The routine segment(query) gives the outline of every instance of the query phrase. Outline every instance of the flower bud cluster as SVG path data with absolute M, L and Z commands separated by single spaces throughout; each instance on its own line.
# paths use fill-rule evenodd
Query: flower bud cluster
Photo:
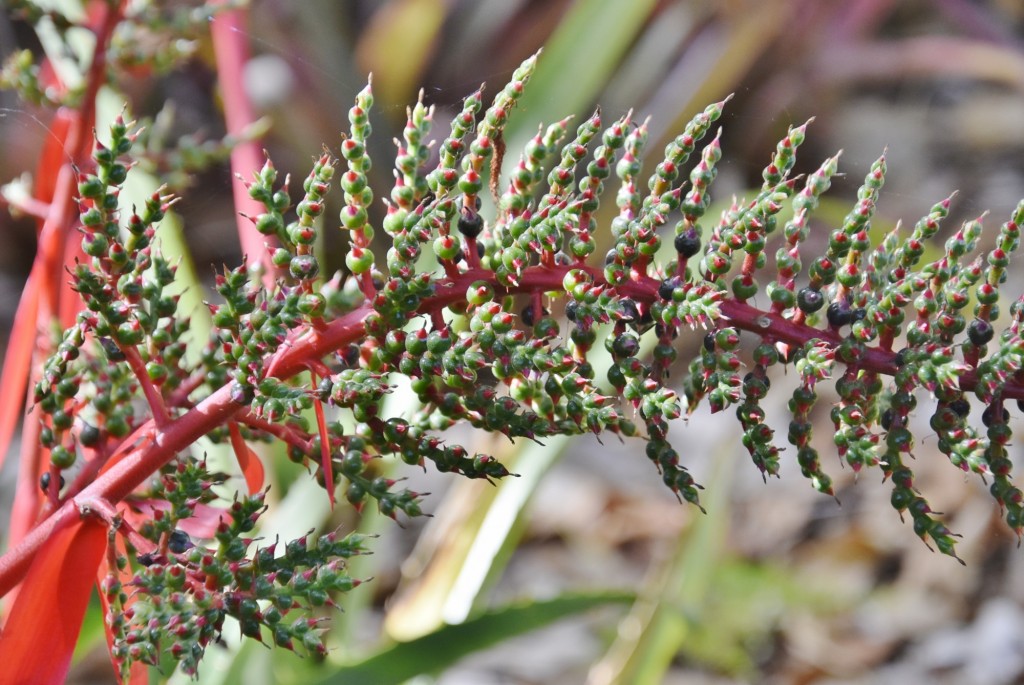
M 516 168 L 511 174 L 509 186 L 501 198 L 499 207 L 501 212 L 493 229 L 494 234 L 499 236 L 503 234 L 504 226 L 522 214 L 527 208 L 537 186 L 544 179 L 544 169 L 557 151 L 557 146 L 567 133 L 570 119 L 566 118 L 547 127 L 546 132 L 542 125 L 536 134 L 527 144 Z
M 0 71 L 0 89 L 16 91 L 21 99 L 36 106 L 44 105 L 53 108 L 63 105 L 68 98 L 68 91 L 45 87 L 40 81 L 41 68 L 30 49 L 12 52 L 5 60 Z M 40 20 L 45 12 L 51 21 L 58 19 L 57 25 L 67 27 L 70 23 L 65 15 L 55 10 L 46 11 L 35 3 L 23 3 L 20 10 L 27 14 L 26 19 L 34 24 Z
M 95 173 L 82 173 L 77 185 L 83 253 L 90 259 L 75 266 L 72 283 L 85 305 L 75 324 L 64 331 L 55 355 L 49 359 L 32 395 L 46 416 L 40 442 L 50 450 L 51 462 L 58 471 L 72 467 L 78 459 L 77 442 L 81 447 L 94 448 L 102 436 L 125 437 L 135 425 L 135 408 L 131 405 L 137 389 L 141 387 L 154 415 L 166 415 L 163 396 L 177 388 L 188 375 L 181 365 L 186 346 L 181 337 L 188 327 L 177 315 L 178 296 L 167 293 L 175 278 L 175 268 L 153 250 L 154 230 L 174 200 L 158 191 L 145 199 L 141 211 L 133 210 L 125 223 L 120 220 L 119 196 L 130 166 L 120 160 L 130 151 L 136 135 L 130 132 L 132 125 L 119 116 L 111 126 L 109 145 L 97 141 L 93 156 Z M 92 340 L 102 353 L 81 358 L 81 350 Z M 91 390 L 88 397 L 82 395 L 83 387 Z M 81 409 L 88 402 L 89 411 Z
M 600 199 L 604 191 L 604 180 L 610 176 L 613 168 L 616 164 L 616 156 L 625 144 L 626 134 L 632 126 L 631 113 L 628 113 L 602 133 L 602 144 L 595 149 L 592 160 L 586 167 L 586 175 L 579 183 L 579 196 L 569 209 L 570 222 L 566 227 L 569 238 L 566 251 L 573 259 L 576 265 L 584 265 L 588 257 L 597 248 L 593 238 L 597 231 L 597 222 L 592 216 L 600 206 Z
M 686 392 L 689 408 L 694 409 L 706 396 L 712 412 L 719 412 L 738 401 L 741 393 L 742 383 L 739 373 L 742 363 L 737 353 L 740 341 L 739 331 L 730 327 L 724 327 L 707 333 L 704 337 L 700 355 L 692 360 L 690 367 L 690 375 L 686 384 Z
M 566 235 L 578 236 L 572 230 L 578 226 L 579 216 L 575 207 L 569 211 L 569 197 L 574 183 L 576 167 L 587 154 L 589 144 L 598 134 L 601 124 L 600 112 L 596 112 L 580 126 L 576 137 L 562 148 L 559 162 L 548 175 L 548 189 L 534 207 L 524 193 L 519 193 L 505 220 L 494 227 L 493 250 L 486 251 L 482 265 L 495 271 L 497 279 L 504 284 L 516 284 L 522 272 L 536 260 L 545 265 L 553 265 L 562 259 L 566 264 L 572 260 L 563 251 Z M 576 241 L 577 250 L 593 250 L 589 239 Z M 517 179 L 514 175 L 511 186 L 516 187 Z
M 72 274 L 86 307 L 47 361 L 33 394 L 45 417 L 39 439 L 52 455 L 47 491 L 59 504 L 62 471 L 85 453 L 97 471 L 150 410 L 149 432 L 125 448 L 134 459 L 182 425 L 233 444 L 249 485 L 260 477 L 245 466 L 246 440 L 282 440 L 292 460 L 317 467 L 316 478 L 333 498 L 336 482 L 356 510 L 371 501 L 388 517 L 421 515 L 424 497 L 382 473 L 376 460 L 389 457 L 473 478 L 500 479 L 510 473 L 497 459 L 446 441 L 438 434 L 459 422 L 518 440 L 606 432 L 646 440 L 645 453 L 674 494 L 699 506 L 699 488 L 668 431 L 673 420 L 705 403 L 716 413 L 734 405 L 744 445 L 764 477 L 780 472 L 787 457 L 765 415 L 775 366 L 793 364 L 801 384 L 791 397 L 788 439 L 800 470 L 819 492 L 834 494 L 811 434 L 819 383 L 832 382 L 838 398 L 830 412 L 835 450 L 856 471 L 877 467 L 891 483 L 893 507 L 910 514 L 916 533 L 944 553 L 954 554 L 955 537 L 916 489 L 908 461 L 916 443 L 909 426 L 923 391 L 933 395 L 930 426 L 952 464 L 985 477 L 1011 528 L 1024 531 L 1024 495 L 1011 479 L 1009 401 L 1024 399 L 1024 298 L 1007 307 L 1009 325 L 1000 322 L 999 294 L 1024 221 L 1024 201 L 980 257 L 981 220 L 967 222 L 951 235 L 938 259 L 924 263 L 952 199 L 936 204 L 905 238 L 898 226 L 872 246 L 875 206 L 886 174 L 884 155 L 870 168 L 853 209 L 815 258 L 807 257 L 810 216 L 838 170 L 838 156 L 827 159 L 802 184 L 790 176 L 808 124 L 787 130 L 751 199 L 736 199 L 707 230 L 702 226 L 721 157 L 721 130 L 711 136 L 688 174 L 684 168 L 728 101 L 707 107 L 669 144 L 642 192 L 639 178 L 648 129 L 626 115 L 602 131 L 600 112 L 583 122 L 567 144 L 568 118 L 537 130 L 499 194 L 505 126 L 536 63 L 526 60 L 483 115 L 480 91 L 466 99 L 432 169 L 426 169 L 433 109 L 420 101 L 408 111 L 382 227 L 389 244 L 381 270 L 376 267 L 369 181 L 370 86 L 357 95 L 341 150 L 348 274 L 323 281 L 314 248 L 336 162 L 326 153 L 315 159 L 296 206 L 269 160 L 247 187 L 266 210 L 253 223 L 273 241 L 274 284 L 258 281 L 244 266 L 216 275 L 212 339 L 197 364 L 187 369 L 181 338 L 189 326 L 170 290 L 176 272 L 153 249 L 154 230 L 172 200 L 158 192 L 122 223 L 117 199 L 130 165 L 122 162 L 135 140 L 120 118 L 95 154 L 95 172 L 78 179 L 84 252 L 89 257 Z M 230 615 L 245 635 L 309 653 L 323 653 L 319 620 L 288 613 L 332 604 L 336 595 L 359 584 L 345 572 L 345 559 L 362 551 L 362 540 L 327 537 L 253 549 L 253 530 L 266 504 L 260 491 L 230 500 L 211 540 L 192 539 L 184 524 L 208 511 L 225 480 L 181 456 L 130 498 L 151 513 L 134 534 L 122 523 L 132 554 L 114 559 L 104 588 L 118 659 L 154 663 L 167 651 L 190 672 Z M 609 228 L 610 248 L 599 265 L 592 254 L 603 237 L 595 214 L 610 183 L 617 183 L 617 213 Z M 420 404 L 387 417 L 382 400 L 402 377 Z M 788 205 L 794 210 L 773 245 L 775 270 L 761 287 L 769 243 Z M 705 336 L 695 355 L 676 362 L 686 336 L 699 325 Z M 499 208 L 492 222 L 480 215 L 485 174 Z M 223 419 L 212 430 L 205 420 L 212 408 Z M 611 362 L 593 349 L 601 339 Z M 675 251 L 660 249 L 667 234 Z M 677 367 L 688 372 L 673 386 Z
M 772 311 L 777 314 L 796 306 L 800 311 L 794 313 L 794 319 L 812 315 L 823 307 L 824 299 L 821 290 L 806 286 L 794 295 L 797 275 L 803 269 L 800 253 L 800 243 L 808 238 L 809 232 L 808 218 L 819 202 L 820 196 L 830 188 L 831 180 L 837 171 L 839 154 L 828 159 L 813 173 L 809 176 L 803 188 L 793 199 L 793 217 L 784 225 L 783 232 L 786 244 L 778 249 L 775 256 L 778 277 L 776 283 L 769 283 L 766 290 L 773 304 Z
M 158 665 L 162 653 L 171 656 L 186 673 L 193 675 L 208 645 L 219 638 L 226 618 L 236 619 L 244 636 L 310 654 L 324 655 L 321 621 L 308 616 L 311 609 L 334 605 L 335 598 L 361 584 L 346 572 L 346 559 L 364 553 L 364 536 L 329 533 L 313 539 L 308 535 L 287 542 L 279 552 L 279 542 L 254 549 L 250 535 L 266 507 L 263 493 L 237 499 L 222 515 L 212 540 L 193 539 L 178 525 L 195 515 L 197 505 L 214 501 L 211 485 L 219 479 L 196 460 L 182 459 L 166 468 L 147 495 L 171 502 L 170 509 L 156 509 L 154 518 L 138 530 L 142 539 L 154 542 L 149 550 L 134 549 L 134 562 L 122 556 L 114 566 L 121 570 L 108 576 L 103 583 L 113 638 L 112 654 L 125 675 L 132 661 Z
M 373 130 L 368 116 L 374 102 L 371 86 L 369 84 L 357 95 L 355 103 L 349 111 L 351 135 L 342 142 L 342 154 L 347 163 L 348 170 L 341 177 L 345 206 L 341 209 L 340 219 L 342 228 L 348 231 L 351 244 L 345 260 L 350 273 L 359 275 L 364 294 L 369 295 L 372 289 L 370 274 L 374 264 L 374 256 L 369 248 L 375 232 L 370 224 L 368 211 L 373 200 L 373 192 L 368 183 L 368 174 L 372 165 L 366 146 L 367 140 Z
M 742 442 L 750 454 L 755 465 L 761 470 L 763 477 L 770 475 L 778 475 L 780 450 L 773 444 L 774 432 L 765 422 L 765 412 L 759 402 L 766 397 L 771 385 L 767 372 L 768 368 L 778 362 L 779 356 L 774 346 L 763 342 L 754 352 L 755 366 L 743 379 L 743 402 L 737 406 L 736 414 L 743 429 Z
M 789 442 L 797 448 L 796 458 L 803 476 L 809 480 L 814 488 L 820 492 L 834 496 L 831 477 L 822 470 L 818 451 L 811 442 L 814 427 L 809 415 L 818 398 L 815 388 L 816 384 L 830 375 L 834 362 L 834 355 L 832 350 L 819 339 L 808 343 L 797 352 L 795 365 L 801 379 L 801 384 L 794 392 L 788 406 L 792 416 L 787 437 Z

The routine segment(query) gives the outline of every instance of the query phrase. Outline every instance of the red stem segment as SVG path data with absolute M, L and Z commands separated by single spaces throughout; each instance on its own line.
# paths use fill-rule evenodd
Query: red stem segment
M 78 501 L 87 502 L 102 499 L 114 503 L 121 501 L 158 469 L 199 438 L 247 409 L 232 400 L 229 386 L 223 386 L 186 413 L 159 429 L 152 420 L 142 428 L 153 431 L 154 439 L 115 464 L 31 531 L 19 545 L 0 558 L 0 595 L 6 594 L 22 579 L 34 554 L 51 534 L 79 517 Z M 364 319 L 373 309 L 366 304 L 328 324 L 316 335 L 303 335 L 304 331 L 297 332 L 293 342 L 284 345 L 272 364 L 276 378 L 287 379 L 307 369 L 309 364 L 364 337 Z M 564 276 L 571 267 L 561 266 L 551 268 L 536 266 L 525 270 L 517 286 L 508 289 L 498 285 L 493 272 L 481 269 L 469 270 L 452 279 L 443 279 L 437 285 L 436 294 L 422 302 L 418 314 L 426 316 L 464 298 L 469 285 L 478 281 L 487 281 L 500 293 L 548 292 L 561 290 Z M 816 338 L 838 347 L 842 340 L 836 332 L 809 327 L 731 299 L 720 302 L 722 320 L 739 329 L 770 336 L 773 340 L 794 345 L 802 345 Z M 894 352 L 874 347 L 868 348 L 858 363 L 860 369 L 891 375 L 896 371 Z M 658 281 L 645 277 L 637 281 L 617 286 L 617 292 L 640 302 L 651 303 L 657 298 Z M 1024 386 L 1008 385 L 1003 392 L 1004 399 L 1024 399 Z M 960 377 L 960 387 L 966 392 L 977 386 L 977 373 L 971 372 Z M 605 283 L 597 270 L 588 268 L 596 283 Z

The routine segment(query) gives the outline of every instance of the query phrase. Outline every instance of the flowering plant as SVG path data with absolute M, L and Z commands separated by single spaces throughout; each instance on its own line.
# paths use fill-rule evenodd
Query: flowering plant
M 510 476 L 503 463 L 438 436 L 457 422 L 519 440 L 608 432 L 643 442 L 645 454 L 672 493 L 699 508 L 701 490 L 668 435 L 670 423 L 705 402 L 714 411 L 734 410 L 747 452 L 766 478 L 780 470 L 780 444 L 761 407 L 776 367 L 789 367 L 798 375 L 787 436 L 803 475 L 822 493 L 834 494 L 811 437 L 819 384 L 833 382 L 839 401 L 831 407 L 834 449 L 855 470 L 878 468 L 892 486 L 892 505 L 925 542 L 955 557 L 955 537 L 916 489 L 907 459 L 915 446 L 909 420 L 922 394 L 931 394 L 931 427 L 953 465 L 985 478 L 1011 529 L 1024 529 L 1022 495 L 1011 479 L 1007 402 L 1024 399 L 1021 299 L 1000 308 L 1000 290 L 1024 220 L 1024 201 L 1001 226 L 993 249 L 975 254 L 983 218 L 964 223 L 935 260 L 923 258 L 953 200 L 941 201 L 909 231 L 898 227 L 873 242 L 870 224 L 887 169 L 884 154 L 869 169 L 854 206 L 818 256 L 806 254 L 810 216 L 838 170 L 838 154 L 804 178 L 791 173 L 808 124 L 789 129 L 764 169 L 762 188 L 716 217 L 705 216 L 722 151 L 715 123 L 729 99 L 708 106 L 669 144 L 650 175 L 642 173 L 649 126 L 628 114 L 608 123 L 598 111 L 574 128 L 567 118 L 540 129 L 507 166 L 504 130 L 539 59 L 529 57 L 487 104 L 481 89 L 469 95 L 445 135 L 432 139 L 433 109 L 421 100 L 409 109 L 382 221 L 374 223 L 376 193 L 369 183 L 372 87 L 356 95 L 339 160 L 326 151 L 314 160 L 298 200 L 253 139 L 254 118 L 243 91 L 225 97 L 244 263 L 217 275 L 211 302 L 200 313 L 186 307 L 177 264 L 160 251 L 161 225 L 178 198 L 162 187 L 125 207 L 125 184 L 147 158 L 141 128 L 119 115 L 94 138 L 97 94 L 115 69 L 174 62 L 174 41 L 143 55 L 113 37 L 146 25 L 147 14 L 128 16 L 127 3 L 95 2 L 80 22 L 18 2 L 33 20 L 88 28 L 96 39 L 82 85 L 72 88 L 23 53 L 8 61 L 2 79 L 30 101 L 55 108 L 55 125 L 30 196 L 8 195 L 12 207 L 39 219 L 39 252 L 22 299 L 0 383 L 4 397 L 28 396 L 19 481 L 7 552 L 0 560 L 0 591 L 11 598 L 0 653 L 10 673 L 32 682 L 62 681 L 93 585 L 99 588 L 111 658 L 123 682 L 145 677 L 143 667 L 169 658 L 190 674 L 230 617 L 247 637 L 309 654 L 324 653 L 322 618 L 315 612 L 360 585 L 346 564 L 370 546 L 364 536 L 330 533 L 266 542 L 253 534 L 267 506 L 263 463 L 252 444 L 279 440 L 291 460 L 307 467 L 333 505 L 337 491 L 356 510 L 369 503 L 391 518 L 420 516 L 423 496 L 380 472 L 381 457 L 488 481 Z M 328 274 L 318 253 L 326 195 L 337 185 L 345 198 L 338 223 L 347 238 L 344 273 Z M 213 19 L 213 38 L 223 70 L 239 58 L 239 10 L 228 8 Z M 238 492 L 195 446 L 201 440 L 230 446 L 246 485 Z M 386 414 L 381 404 L 400 378 L 409 384 L 420 408 L 402 416 Z M 22 407 L 11 401 L 0 412 L 0 447 L 6 450 Z M 196 318 L 209 315 L 210 338 L 191 353 L 186 338 Z M 617 216 L 605 227 L 594 216 L 614 185 Z M 678 337 L 701 336 L 696 355 L 680 361 Z M 41 662 L 34 647 L 45 639 L 56 657 Z M 600 232 L 612 234 L 612 249 L 595 255 Z M 668 383 L 683 368 L 681 394 Z M 611 360 L 601 371 L 595 357 L 605 351 Z M 970 421 L 981 404 L 981 429 Z

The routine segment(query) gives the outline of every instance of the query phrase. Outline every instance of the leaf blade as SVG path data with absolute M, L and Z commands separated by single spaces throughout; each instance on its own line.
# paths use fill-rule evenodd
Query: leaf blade
M 321 685 L 361 682 L 372 682 L 381 685 L 399 683 L 421 674 L 439 673 L 470 653 L 491 646 L 509 638 L 543 627 L 565 617 L 608 604 L 628 603 L 635 599 L 634 593 L 622 591 L 566 594 L 550 600 L 514 604 L 494 610 L 460 624 L 448 625 L 417 639 L 392 645 L 361 661 L 346 665 L 321 681 Z
M 106 548 L 106 525 L 95 519 L 84 519 L 56 532 L 43 546 L 33 561 L 0 639 L 0 659 L 9 682 L 29 682 L 43 684 L 63 684 L 69 668 L 98 568 Z

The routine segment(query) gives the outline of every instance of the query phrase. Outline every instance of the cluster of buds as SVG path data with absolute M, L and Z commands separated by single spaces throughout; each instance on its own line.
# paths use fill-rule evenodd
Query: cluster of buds
M 128 572 L 128 558 L 120 557 L 112 568 L 121 570 L 108 576 L 102 585 L 113 641 L 112 654 L 126 679 L 132 661 L 157 665 L 163 652 L 179 662 L 184 672 L 194 675 L 207 646 L 218 638 L 227 617 L 236 620 L 244 636 L 302 653 L 324 655 L 322 619 L 310 618 L 312 609 L 335 606 L 335 598 L 361 584 L 347 573 L 346 560 L 365 552 L 363 536 L 340 537 L 334 532 L 312 538 L 309 534 L 286 543 L 279 554 L 277 542 L 251 550 L 255 542 L 250 536 L 266 506 L 263 493 L 236 499 L 220 518 L 209 545 L 194 539 L 178 526 L 195 516 L 196 508 L 216 499 L 209 487 L 220 479 L 195 460 L 182 459 L 166 468 L 146 496 L 171 503 L 128 536 L 128 552 L 134 555 L 134 571 Z M 118 528 L 128 528 L 128 523 L 122 520 Z
M 130 166 L 121 161 L 131 149 L 136 136 L 130 132 L 132 125 L 119 116 L 111 127 L 109 145 L 97 141 L 93 159 L 96 173 L 82 174 L 77 185 L 82 237 L 81 248 L 88 261 L 79 261 L 73 272 L 73 286 L 86 305 L 74 324 L 64 331 L 55 355 L 46 362 L 44 372 L 34 388 L 34 399 L 45 415 L 40 441 L 49 451 L 53 472 L 73 468 L 82 448 L 97 449 L 109 438 L 123 439 L 140 420 L 132 401 L 140 388 L 152 415 L 163 421 L 169 418 L 164 396 L 177 388 L 189 375 L 182 365 L 186 347 L 181 338 L 188 325 L 176 316 L 178 296 L 167 293 L 175 278 L 175 269 L 153 249 L 154 230 L 174 200 L 158 191 L 146 199 L 140 211 L 133 211 L 125 222 L 120 221 L 119 196 Z M 83 379 L 90 380 L 90 392 L 83 397 Z M 92 349 L 91 354 L 81 355 L 83 349 Z
M 940 449 L 955 466 L 991 480 L 991 491 L 1014 531 L 1024 530 L 1024 495 L 1012 482 L 1008 401 L 1024 399 L 1024 299 L 1006 308 L 1008 323 L 1000 322 L 999 291 L 1024 221 L 1024 201 L 1002 227 L 992 250 L 964 264 L 980 245 L 981 219 L 952 232 L 940 257 L 926 264 L 926 248 L 949 213 L 950 199 L 938 204 L 903 239 L 897 226 L 875 246 L 868 238 L 886 171 L 884 155 L 871 166 L 853 209 L 814 258 L 808 258 L 809 218 L 838 169 L 837 155 L 804 179 L 791 176 L 808 124 L 788 129 L 751 199 L 736 199 L 716 220 L 706 217 L 722 151 L 714 126 L 728 100 L 713 104 L 693 118 L 644 180 L 641 175 L 647 127 L 627 114 L 602 129 L 600 111 L 581 123 L 570 141 L 568 118 L 537 130 L 501 189 L 506 124 L 535 68 L 535 57 L 524 62 L 485 110 L 481 90 L 467 98 L 429 169 L 433 109 L 420 101 L 408 111 L 380 236 L 371 224 L 370 85 L 357 95 L 342 151 L 347 273 L 326 278 L 316 251 L 325 199 L 340 161 L 325 153 L 316 158 L 296 205 L 270 161 L 248 183 L 249 194 L 265 208 L 252 222 L 270 241 L 274 282 L 258 281 L 244 264 L 216 276 L 212 337 L 197 364 L 187 367 L 179 340 L 189 323 L 168 290 L 176 273 L 153 249 L 154 228 L 172 200 L 157 192 L 123 223 L 117 207 L 133 137 L 120 119 L 95 154 L 96 172 L 79 179 L 84 260 L 72 274 L 86 308 L 58 345 L 35 389 L 52 464 L 45 488 L 58 505 L 63 471 L 86 449 L 97 471 L 148 414 L 154 420 L 145 436 L 158 449 L 169 429 L 232 443 L 250 488 L 229 502 L 209 537 L 185 535 L 183 525 L 216 500 L 211 484 L 225 482 L 186 454 L 169 455 L 154 480 L 128 498 L 166 503 L 132 530 L 126 521 L 116 531 L 105 594 L 119 660 L 153 663 L 166 651 L 190 673 L 229 615 L 238 620 L 244 635 L 315 653 L 323 651 L 318 620 L 286 613 L 328 605 L 359 583 L 345 574 L 345 559 L 362 552 L 362 539 L 328 536 L 257 547 L 252 532 L 264 507 L 261 478 L 245 467 L 248 440 L 283 440 L 290 458 L 311 468 L 332 502 L 337 489 L 356 510 L 373 503 L 388 517 L 421 515 L 425 495 L 404 488 L 377 468 L 379 458 L 490 481 L 510 475 L 501 462 L 438 435 L 458 422 L 520 440 L 603 432 L 646 441 L 645 453 L 670 491 L 699 507 L 700 489 L 668 430 L 685 411 L 735 409 L 743 444 L 765 478 L 784 469 L 787 456 L 763 409 L 777 367 L 792 365 L 798 376 L 787 436 L 800 470 L 821 493 L 834 494 L 811 430 L 819 385 L 835 379 L 832 450 L 855 471 L 878 468 L 891 483 L 893 507 L 911 516 L 915 532 L 946 554 L 954 554 L 955 536 L 915 487 L 908 461 L 916 446 L 909 422 L 925 391 L 935 398 L 930 422 Z M 597 265 L 600 199 L 617 180 L 617 212 L 610 226 L 611 247 Z M 421 406 L 388 417 L 383 400 L 401 377 Z M 490 221 L 480 211 L 487 174 L 498 212 Z M 146 456 L 146 440 L 126 444 Z

